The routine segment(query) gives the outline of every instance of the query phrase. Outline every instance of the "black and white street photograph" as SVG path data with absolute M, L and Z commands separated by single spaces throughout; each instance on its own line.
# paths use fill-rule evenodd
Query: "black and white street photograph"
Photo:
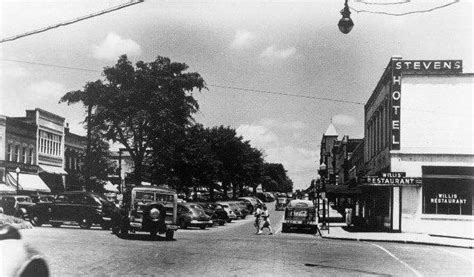
M 474 276 L 474 0 L 1 0 L 0 5 L 0 277 L 105 276 Z

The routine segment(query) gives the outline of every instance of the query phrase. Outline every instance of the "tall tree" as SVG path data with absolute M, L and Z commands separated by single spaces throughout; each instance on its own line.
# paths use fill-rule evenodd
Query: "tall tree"
M 190 125 L 193 121 L 192 115 L 198 111 L 199 106 L 191 93 L 196 89 L 200 91 L 206 86 L 202 77 L 196 72 L 186 73 L 188 66 L 183 63 L 171 62 L 169 58 L 159 56 L 154 61 L 147 63 L 139 60 L 134 67 L 126 55 L 122 55 L 114 66 L 103 68 L 104 80 L 87 83 L 83 90 L 67 92 L 59 101 L 71 104 L 80 102 L 89 107 L 94 107 L 88 122 L 100 131 L 104 138 L 121 143 L 129 153 L 134 163 L 134 174 L 135 184 L 141 184 L 143 169 L 144 165 L 150 164 L 155 160 L 165 159 L 172 154 L 174 142 L 173 138 L 182 135 L 186 127 Z

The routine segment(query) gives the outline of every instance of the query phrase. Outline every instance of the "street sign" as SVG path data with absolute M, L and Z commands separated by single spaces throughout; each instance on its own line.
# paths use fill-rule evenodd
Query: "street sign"
M 389 177 L 369 176 L 365 176 L 367 177 L 363 177 L 362 183 L 366 186 L 389 186 L 393 187 L 404 186 L 419 186 L 423 183 L 421 178 L 409 177 Z

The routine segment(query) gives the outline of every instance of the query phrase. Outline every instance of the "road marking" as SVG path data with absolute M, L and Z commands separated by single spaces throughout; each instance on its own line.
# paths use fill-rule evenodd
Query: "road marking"
M 397 257 L 389 251 L 383 247 L 379 245 L 372 243 L 371 244 L 377 247 L 385 252 L 395 259 L 401 263 L 413 272 L 415 275 L 420 277 L 423 276 L 422 274 L 408 264 Z
M 473 263 L 474 261 L 472 259 L 466 258 L 466 257 L 462 255 L 448 250 L 442 248 L 438 248 L 446 252 L 456 256 L 460 258 L 469 262 L 469 263 Z

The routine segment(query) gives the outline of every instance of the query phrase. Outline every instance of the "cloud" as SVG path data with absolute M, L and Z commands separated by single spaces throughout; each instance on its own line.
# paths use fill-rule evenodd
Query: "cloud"
M 300 130 L 306 128 L 306 124 L 300 121 L 280 122 L 279 122 L 274 119 L 268 118 L 264 118 L 259 122 L 263 125 L 268 127 L 273 128 L 296 130 Z
M 332 117 L 332 119 L 333 123 L 336 125 L 348 126 L 352 126 L 356 124 L 356 120 L 354 117 L 342 114 L 338 114 Z
M 140 55 L 142 50 L 139 44 L 134 41 L 130 39 L 124 39 L 114 33 L 109 33 L 103 42 L 99 45 L 94 45 L 94 57 L 98 59 L 109 60 L 113 60 L 117 59 L 120 55 L 124 54 L 131 55 Z
M 250 140 L 251 144 L 255 147 L 260 148 L 265 148 L 278 143 L 279 140 L 277 135 L 265 126 L 257 125 L 249 125 L 245 124 L 239 126 L 236 130 L 237 134 L 241 135 L 245 140 Z
M 27 70 L 20 66 L 12 64 L 13 65 L 3 67 L 2 70 L 2 74 L 6 77 L 15 78 L 19 78 L 24 77 L 29 75 L 29 73 Z
M 272 45 L 265 49 L 260 55 L 261 58 L 269 59 L 274 60 L 283 60 L 288 58 L 296 54 L 296 49 L 295 47 L 291 47 L 284 49 L 278 49 L 274 46 Z
M 248 31 L 244 30 L 240 30 L 236 32 L 234 39 L 231 44 L 231 47 L 235 49 L 237 49 L 248 48 L 251 44 L 255 37 L 255 35 Z
M 28 92 L 29 90 L 32 94 L 33 93 L 32 97 L 39 97 L 43 98 L 54 97 L 59 99 L 62 95 L 66 93 L 66 89 L 65 88 L 62 84 L 55 82 L 45 80 L 40 82 L 31 84 L 28 88 Z

